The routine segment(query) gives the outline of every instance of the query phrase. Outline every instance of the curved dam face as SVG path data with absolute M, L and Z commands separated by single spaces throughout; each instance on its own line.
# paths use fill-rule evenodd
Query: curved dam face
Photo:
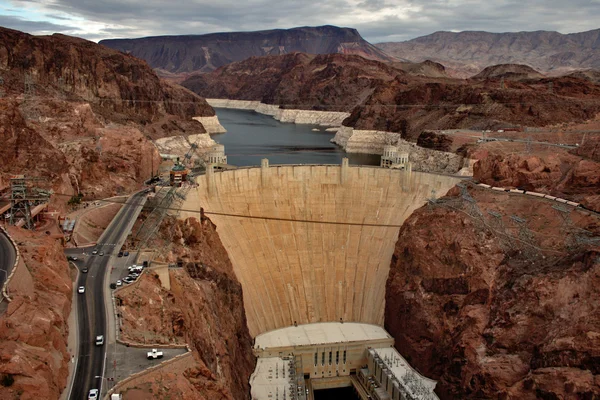
M 458 182 L 458 178 L 424 173 L 368 167 L 328 166 L 266 166 L 260 167 L 208 173 L 197 178 L 198 186 L 190 190 L 183 208 L 197 210 L 201 207 L 207 212 L 270 218 L 266 219 L 209 214 L 229 255 L 236 274 L 242 285 L 248 326 L 252 337 L 264 332 L 297 324 L 333 321 L 349 321 L 383 325 L 386 281 L 400 226 L 413 211 L 424 204 L 434 191 L 440 197 Z M 198 215 L 181 211 L 182 218 Z

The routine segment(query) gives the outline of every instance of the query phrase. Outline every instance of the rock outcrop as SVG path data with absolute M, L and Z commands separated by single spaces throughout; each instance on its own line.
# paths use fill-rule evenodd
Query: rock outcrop
M 456 188 L 435 204 L 418 209 L 401 228 L 386 289 L 385 327 L 395 337 L 398 350 L 423 374 L 438 381 L 436 391 L 442 399 L 591 399 L 600 397 L 600 277 L 599 248 L 589 244 L 575 244 L 550 201 L 474 188 L 469 190 L 473 202 L 465 201 Z M 569 214 L 574 227 L 587 230 L 595 236 L 600 234 L 597 218 L 574 211 Z M 509 219 L 512 214 L 526 219 L 526 236 Z M 475 217 L 473 205 L 482 213 Z M 499 219 L 488 212 L 499 214 Z
M 500 64 L 498 65 L 494 65 L 486 68 L 476 75 L 471 78 L 474 79 L 503 79 L 516 81 L 534 79 L 540 79 L 545 76 L 527 65 L 513 64 Z
M 147 64 L 135 58 L 85 40 L 62 35 L 34 36 L 2 27 L 0 31 L 0 64 L 3 81 L 3 97 L 0 101 L 0 137 L 5 145 L 1 150 L 3 162 L 0 166 L 0 174 L 7 185 L 9 175 L 17 173 L 48 178 L 50 188 L 65 195 L 60 200 L 65 202 L 78 190 L 89 197 L 106 196 L 135 188 L 156 170 L 160 161 L 157 151 L 151 140 L 167 136 L 205 133 L 202 124 L 191 119 L 196 116 L 214 117 L 214 110 L 201 98 L 187 90 L 160 80 Z
M 254 57 L 302 52 L 312 54 L 330 54 L 334 53 L 355 54 L 368 58 L 383 61 L 390 61 L 394 59 L 363 39 L 355 29 L 326 26 L 319 26 L 249 32 L 233 32 L 198 35 L 164 36 L 133 39 L 118 39 L 102 40 L 99 44 L 128 53 L 145 60 L 154 68 L 171 73 L 188 73 L 197 71 L 206 72 L 212 71 L 224 65 Z
M 503 151 L 493 150 L 478 150 L 470 156 L 479 160 L 474 166 L 474 178 L 489 185 L 503 187 L 515 187 L 569 199 L 576 202 L 580 202 L 589 208 L 600 212 L 600 162 L 592 159 L 587 159 L 563 150 L 557 150 L 550 152 L 539 152 L 535 154 L 507 154 Z M 586 149 L 591 147 L 590 154 L 593 155 L 593 148 L 597 146 L 596 141 L 589 140 L 576 152 L 581 155 L 586 154 Z
M 9 232 L 17 242 L 21 256 L 26 264 L 18 268 L 26 268 L 33 282 L 33 287 L 26 290 L 11 290 L 12 301 L 0 319 L 0 399 L 58 399 L 67 382 L 70 357 L 67 342 L 68 331 L 67 320 L 71 309 L 72 293 L 72 281 L 70 271 L 60 242 L 42 233 L 34 233 L 16 228 L 10 228 Z
M 194 362 L 189 365 L 183 373 L 159 385 L 160 392 L 184 399 L 249 399 L 249 377 L 254 369 L 255 361 L 252 351 L 252 341 L 247 328 L 242 295 L 242 289 L 233 272 L 233 268 L 211 221 L 203 215 L 198 219 L 190 218 L 185 221 L 166 219 L 160 229 L 160 236 L 153 245 L 162 246 L 164 241 L 173 241 L 173 246 L 163 261 L 171 262 L 180 261 L 183 265 L 183 269 L 170 269 L 170 290 L 163 289 L 156 275 L 143 274 L 139 283 L 121 293 L 122 337 L 133 341 L 143 341 L 144 336 L 163 343 L 188 343 L 192 350 Z M 153 380 L 152 376 L 136 380 L 136 386 L 144 379 Z
M 415 62 L 421 62 L 429 59 L 443 64 L 450 69 L 454 76 L 466 78 L 472 76 L 488 66 L 499 64 L 526 64 L 539 71 L 556 73 L 561 71 L 566 72 L 579 69 L 600 67 L 600 29 L 590 31 L 567 34 L 549 31 L 493 33 L 480 31 L 446 32 L 442 31 L 403 42 L 379 43 L 375 45 L 389 54 Z

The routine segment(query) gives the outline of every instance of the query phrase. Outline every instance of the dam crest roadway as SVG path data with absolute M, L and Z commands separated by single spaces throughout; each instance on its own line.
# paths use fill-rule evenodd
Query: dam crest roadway
M 358 322 L 382 326 L 384 321 L 385 285 L 401 224 L 430 198 L 442 196 L 462 178 L 419 172 L 372 167 L 348 166 L 346 159 L 341 165 L 288 165 L 270 166 L 265 158 L 262 166 L 217 172 L 208 167 L 206 175 L 196 177 L 197 185 L 189 191 L 182 209 L 210 212 L 220 238 L 229 255 L 235 272 L 243 288 L 245 309 L 250 333 L 253 337 L 265 332 L 294 325 L 333 321 Z M 194 212 L 181 211 L 180 218 L 195 216 Z

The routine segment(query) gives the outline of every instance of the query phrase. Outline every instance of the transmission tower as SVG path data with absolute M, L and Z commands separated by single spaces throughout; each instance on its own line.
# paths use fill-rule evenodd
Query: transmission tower
M 528 137 L 526 140 L 526 153 L 529 154 L 532 152 L 532 141 L 531 137 Z
M 526 257 L 531 258 L 536 255 L 537 252 L 534 243 L 534 236 L 532 232 L 527 228 L 527 220 L 523 218 L 519 217 L 515 215 L 511 215 L 510 218 L 514 224 L 518 227 L 518 237 L 520 241 L 520 245 L 519 247 L 521 251 Z
M 514 249 L 514 244 L 512 240 L 511 236 L 506 230 L 503 220 L 503 215 L 500 213 L 493 210 L 488 210 L 487 212 L 492 218 L 489 219 L 489 227 L 499 240 L 499 246 L 505 251 Z
M 31 98 L 35 93 L 35 87 L 33 79 L 31 75 L 32 74 L 26 73 L 24 77 L 24 91 L 25 99 L 27 100 Z
M 42 203 L 47 202 L 50 194 L 40 189 L 30 187 L 29 182 L 44 180 L 43 178 L 26 177 L 23 175 L 16 175 L 11 178 L 11 202 L 10 217 L 9 224 L 14 225 L 23 219 L 24 223 L 23 225 L 28 229 L 33 229 L 34 226 L 31 211 L 32 206 Z

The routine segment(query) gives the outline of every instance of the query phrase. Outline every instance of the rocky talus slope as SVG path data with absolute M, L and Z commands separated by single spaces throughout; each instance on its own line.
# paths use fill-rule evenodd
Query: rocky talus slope
M 228 65 L 211 73 L 191 76 L 181 83 L 203 97 L 258 101 L 286 108 L 351 112 L 343 124 L 358 130 L 371 130 L 400 133 L 404 139 L 415 141 L 422 130 L 431 129 L 471 128 L 477 130 L 498 128 L 515 125 L 538 126 L 591 119 L 600 111 L 600 86 L 583 79 L 572 77 L 530 79 L 526 81 L 507 81 L 502 89 L 498 75 L 468 80 L 415 75 L 381 62 L 341 54 L 313 56 L 298 53 L 289 55 L 253 58 Z M 548 92 L 551 83 L 552 93 Z
M 594 399 L 600 397 L 600 248 L 589 243 L 578 243 L 571 234 L 578 228 L 585 229 L 597 237 L 600 233 L 600 220 L 576 211 L 570 213 L 570 226 L 565 226 L 551 202 L 475 188 L 468 190 L 475 202 L 465 201 L 456 187 L 435 206 L 426 206 L 416 211 L 401 228 L 386 289 L 385 328 L 396 338 L 396 347 L 420 372 L 439 381 L 436 390 L 442 399 Z M 520 228 L 511 218 L 512 214 L 526 220 Z M 475 214 L 474 203 L 481 214 L 474 219 Z M 498 218 L 488 212 L 498 213 Z
M 334 53 L 353 54 L 382 61 L 390 61 L 394 59 L 363 39 L 355 29 L 332 26 L 317 26 L 249 32 L 233 32 L 198 35 L 163 36 L 132 39 L 116 39 L 102 40 L 99 44 L 128 53 L 145 60 L 154 68 L 169 75 L 173 73 L 210 72 L 224 65 L 254 57 L 302 52 L 312 54 L 330 54 Z
M 192 349 L 194 362 L 180 376 L 156 386 L 152 376 L 140 378 L 134 382 L 136 387 L 155 387 L 151 395 L 167 394 L 179 399 L 249 399 L 249 378 L 254 369 L 255 361 L 251 351 L 252 341 L 247 328 L 242 295 L 242 289 L 233 272 L 232 266 L 212 222 L 202 215 L 200 221 L 192 217 L 184 221 L 167 219 L 160 228 L 161 236 L 155 244 L 162 244 L 164 240 L 172 240 L 174 244 L 164 261 L 182 261 L 183 268 L 170 271 L 171 290 L 163 289 L 156 275 L 143 274 L 138 284 L 121 292 L 119 298 L 122 303 L 120 311 L 123 317 L 122 338 L 134 341 L 143 341 L 144 337 L 163 343 L 188 343 Z
M 429 59 L 444 64 L 454 76 L 465 78 L 476 74 L 486 67 L 498 64 L 525 64 L 543 72 L 559 73 L 579 69 L 600 67 L 600 28 L 585 32 L 566 34 L 549 31 L 493 33 L 480 31 L 448 32 L 443 31 L 406 41 L 381 43 L 375 45 L 392 56 L 401 57 L 410 61 L 419 62 Z
M 42 233 L 34 233 L 15 228 L 8 230 L 19 245 L 19 249 L 26 266 L 18 267 L 28 269 L 25 273 L 33 283 L 33 287 L 29 287 L 11 291 L 12 301 L 0 319 L 0 398 L 8 400 L 17 399 L 58 399 L 67 382 L 68 368 L 70 357 L 67 342 L 68 331 L 67 320 L 71 309 L 72 291 L 72 277 L 60 242 Z
M 158 154 L 151 140 L 163 137 L 204 133 L 203 125 L 191 118 L 197 116 L 214 116 L 214 110 L 201 98 L 185 89 L 161 81 L 149 66 L 143 61 L 85 40 L 62 35 L 34 36 L 8 29 L 0 28 L 0 64 L 3 82 L 0 103 L 0 137 L 5 145 L 1 148 L 3 162 L 0 166 L 1 181 L 7 184 L 9 175 L 17 173 L 46 177 L 54 191 L 70 194 L 79 190 L 90 197 L 104 196 L 132 189 L 148 178 L 159 162 Z

